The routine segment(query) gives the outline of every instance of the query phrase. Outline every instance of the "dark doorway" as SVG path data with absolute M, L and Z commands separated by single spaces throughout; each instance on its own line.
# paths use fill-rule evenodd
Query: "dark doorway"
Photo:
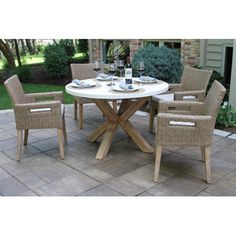
M 226 47 L 225 51 L 225 55 L 224 70 L 224 76 L 225 82 L 226 84 L 230 84 L 231 75 L 232 61 L 233 51 L 233 47 Z

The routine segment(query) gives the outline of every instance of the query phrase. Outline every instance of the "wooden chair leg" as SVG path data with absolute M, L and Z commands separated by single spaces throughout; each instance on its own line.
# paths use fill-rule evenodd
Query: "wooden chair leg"
M 27 145 L 28 138 L 28 134 L 29 130 L 27 129 L 25 129 L 24 132 L 24 145 Z
M 83 104 L 79 104 L 79 125 L 80 129 L 83 129 Z
M 205 162 L 205 148 L 206 147 L 202 146 L 199 148 L 201 149 L 201 153 L 202 161 Z
M 154 120 L 155 110 L 151 102 L 150 108 L 149 123 L 149 131 L 151 134 L 154 130 L 153 131 Z
M 158 182 L 159 174 L 161 159 L 162 146 L 161 145 L 157 145 L 156 148 L 156 156 L 155 163 L 154 178 L 154 182 Z
M 211 183 L 211 163 L 210 159 L 211 151 L 211 147 L 204 147 L 205 163 L 206 179 L 207 183 Z
M 117 113 L 117 101 L 115 100 L 112 101 L 113 106 L 113 110 Z
M 66 145 L 68 142 L 67 136 L 66 127 L 65 119 L 63 116 L 63 131 L 64 141 Z
M 77 120 L 77 102 L 74 98 L 74 119 Z
M 17 150 L 16 157 L 16 161 L 20 161 L 21 154 L 22 150 L 22 144 L 23 134 L 23 130 L 17 130 Z
M 58 135 L 59 146 L 61 159 L 64 160 L 64 151 L 63 136 L 63 130 L 61 129 L 57 129 Z

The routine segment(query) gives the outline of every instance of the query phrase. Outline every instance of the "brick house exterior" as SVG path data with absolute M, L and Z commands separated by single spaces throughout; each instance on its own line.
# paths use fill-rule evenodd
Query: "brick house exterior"
M 194 66 L 199 65 L 200 55 L 200 40 L 198 39 L 182 39 L 181 42 L 181 61 L 182 61 L 184 65 Z M 96 60 L 102 60 L 101 40 L 95 39 L 97 40 L 91 39 L 93 40 L 89 40 L 89 44 L 90 54 L 89 52 L 90 58 L 90 62 L 94 62 Z M 130 54 L 131 62 L 133 56 L 138 49 L 143 46 L 143 40 L 141 39 L 133 39 L 131 40 L 130 41 Z

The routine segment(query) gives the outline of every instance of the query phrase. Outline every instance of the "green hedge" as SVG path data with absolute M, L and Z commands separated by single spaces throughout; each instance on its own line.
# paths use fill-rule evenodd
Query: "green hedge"
M 60 78 L 66 76 L 68 73 L 68 58 L 67 54 L 65 50 L 61 45 L 57 44 L 52 44 L 54 45 L 49 45 L 45 48 L 44 52 L 45 62 L 45 67 L 49 76 L 52 77 Z
M 169 83 L 175 83 L 180 81 L 180 76 L 181 78 L 183 68 L 180 60 L 180 56 L 177 50 L 176 49 L 172 49 L 165 47 L 157 47 L 151 44 L 139 49 L 134 55 L 132 63 L 133 69 L 134 67 L 134 76 L 137 76 L 138 74 L 135 70 L 136 69 L 137 69 L 140 61 L 144 61 L 145 68 L 144 75 L 145 75 L 157 78 L 165 81 Z

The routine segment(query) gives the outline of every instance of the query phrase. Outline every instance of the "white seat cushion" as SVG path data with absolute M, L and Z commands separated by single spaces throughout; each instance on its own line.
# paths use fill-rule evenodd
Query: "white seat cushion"
M 164 94 L 156 95 L 152 96 L 152 100 L 156 101 L 157 102 L 161 101 L 159 100 L 164 101 L 174 101 L 174 94 L 172 93 L 168 94 Z

